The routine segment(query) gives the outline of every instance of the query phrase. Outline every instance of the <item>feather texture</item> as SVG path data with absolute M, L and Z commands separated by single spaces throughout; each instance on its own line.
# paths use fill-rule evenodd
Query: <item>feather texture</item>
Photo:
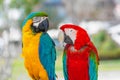
M 68 76 L 67 69 L 67 55 L 66 50 L 64 50 L 63 57 L 63 71 L 65 80 L 68 80 Z
M 65 49 L 63 57 L 63 62 L 64 74 L 65 80 L 97 80 L 98 76 L 98 66 L 99 60 L 97 50 L 91 41 L 89 37 L 89 36 L 86 31 L 79 26 L 72 24 L 64 24 L 66 25 L 62 25 L 60 29 L 61 29 L 65 34 L 67 30 L 66 30 L 67 28 L 69 32 L 69 29 L 73 29 L 77 31 L 76 38 L 73 44 L 71 44 L 71 46 L 66 48 L 65 46 Z M 70 38 L 72 34 L 70 34 L 72 31 L 66 35 L 69 35 Z M 68 42 L 67 46 L 69 44 Z
M 39 47 L 39 58 L 41 62 L 48 74 L 49 80 L 55 80 L 55 66 L 56 54 L 55 45 L 51 38 L 50 37 L 47 33 L 43 33 L 40 39 L 40 43 L 41 43 Z
M 55 80 L 55 66 L 56 54 L 55 45 L 51 38 L 50 37 L 47 33 L 40 32 L 35 34 L 34 33 L 31 28 L 31 26 L 33 22 L 33 17 L 40 16 L 38 17 L 43 17 L 43 16 L 47 17 L 48 15 L 46 13 L 42 12 L 34 12 L 30 14 L 29 14 L 25 20 L 24 21 L 22 25 L 22 41 L 23 45 L 22 50 L 22 55 L 24 59 L 25 67 L 27 69 L 28 73 L 32 79 L 33 80 Z
M 94 43 L 90 42 L 87 44 L 90 48 L 89 55 L 89 72 L 90 80 L 97 80 L 98 78 L 98 69 L 99 59 L 97 50 L 93 44 Z
M 23 41 L 22 55 L 24 59 L 24 63 L 26 70 L 27 68 L 28 73 L 33 80 L 37 80 L 41 79 L 44 80 L 48 80 L 48 76 L 46 71 L 41 63 L 39 59 L 39 55 L 37 54 L 39 54 L 38 50 L 39 46 L 39 39 L 42 34 L 43 33 L 39 33 L 35 35 L 34 36 L 30 28 L 30 26 L 32 22 L 31 18 L 30 20 L 27 21 L 22 30 L 22 43 Z
M 91 52 L 89 58 L 89 72 L 90 80 L 97 80 L 98 76 L 98 67 L 97 58 L 94 52 Z

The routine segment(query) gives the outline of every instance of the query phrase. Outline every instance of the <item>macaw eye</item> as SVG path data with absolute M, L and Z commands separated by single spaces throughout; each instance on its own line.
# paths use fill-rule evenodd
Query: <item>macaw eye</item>
M 40 23 L 49 17 L 33 17 L 33 23 L 38 23 L 39 22 Z
M 41 17 L 33 17 L 33 21 L 34 23 L 39 22 L 41 21 Z
M 45 18 L 46 17 L 41 17 L 41 21 L 43 21 Z
M 70 30 L 71 33 L 73 30 Z

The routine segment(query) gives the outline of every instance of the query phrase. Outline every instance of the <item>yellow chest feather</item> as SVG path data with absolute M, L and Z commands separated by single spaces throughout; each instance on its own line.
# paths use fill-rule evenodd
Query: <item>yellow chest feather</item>
M 41 77 L 47 75 L 46 71 L 42 65 L 39 58 L 39 46 L 40 42 L 39 44 L 40 40 L 40 35 L 41 37 L 42 33 L 38 33 L 34 35 L 31 30 L 32 29 L 28 28 L 30 26 L 25 25 L 22 31 L 23 35 L 22 33 L 22 40 L 23 46 L 22 51 L 22 55 L 24 59 L 24 62 L 25 66 L 28 71 L 29 75 L 32 77 L 33 76 L 37 78 L 39 77 L 43 78 Z M 42 76 L 41 74 L 42 72 Z M 47 80 L 47 76 L 46 79 Z

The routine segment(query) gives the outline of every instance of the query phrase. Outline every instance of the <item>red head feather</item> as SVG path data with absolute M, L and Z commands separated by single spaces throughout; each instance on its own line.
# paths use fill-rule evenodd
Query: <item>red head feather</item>
M 63 32 L 65 29 L 66 27 L 66 29 L 69 28 L 75 29 L 77 32 L 76 39 L 74 43 L 75 50 L 76 48 L 78 50 L 85 45 L 87 45 L 88 42 L 90 42 L 90 39 L 87 33 L 84 29 L 79 26 L 72 24 L 64 24 L 66 25 L 62 25 L 60 28 Z

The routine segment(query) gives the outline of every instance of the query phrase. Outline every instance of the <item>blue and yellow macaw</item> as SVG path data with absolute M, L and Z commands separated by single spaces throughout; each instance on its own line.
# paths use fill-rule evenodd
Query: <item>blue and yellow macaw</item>
M 28 73 L 32 79 L 33 80 L 56 80 L 55 77 L 55 66 L 56 54 L 55 45 L 53 41 L 49 35 L 47 34 L 48 26 L 49 28 L 48 15 L 46 13 L 42 12 L 34 12 L 29 15 L 28 16 L 24 21 L 22 25 L 22 55 L 24 59 L 24 63 L 26 70 L 27 68 Z

